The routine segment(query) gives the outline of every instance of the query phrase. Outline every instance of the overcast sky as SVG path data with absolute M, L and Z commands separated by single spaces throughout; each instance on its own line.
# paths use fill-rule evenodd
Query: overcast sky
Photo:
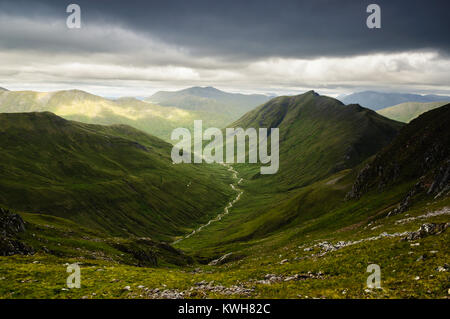
M 77 88 L 105 96 L 147 96 L 161 89 L 169 90 L 201 85 L 211 86 L 235 92 L 289 94 L 315 89 L 320 93 L 333 95 L 368 89 L 404 92 L 450 94 L 450 0 L 418 0 L 325 0 L 257 1 L 209 0 L 155 1 L 71 0 L 40 1 L 0 0 L 0 86 L 14 90 L 29 89 L 42 91 Z M 377 3 L 381 8 L 381 29 L 370 29 L 366 27 L 367 7 L 371 3 Z M 68 29 L 66 8 L 71 2 L 81 6 L 81 29 Z

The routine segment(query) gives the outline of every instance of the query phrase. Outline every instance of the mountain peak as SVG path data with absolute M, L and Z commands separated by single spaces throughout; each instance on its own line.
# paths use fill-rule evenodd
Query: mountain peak
M 316 91 L 312 90 L 308 91 L 303 94 L 307 95 L 310 95 L 319 96 L 319 95 Z
M 245 115 L 231 125 L 235 127 L 250 128 L 279 128 L 280 146 L 280 158 L 286 158 L 285 162 L 280 163 L 280 171 L 275 178 L 279 180 L 280 184 L 299 187 L 318 180 L 343 169 L 351 168 L 374 154 L 388 144 L 403 125 L 397 122 L 385 118 L 372 111 L 357 105 L 346 106 L 334 98 L 317 94 L 315 91 L 309 91 L 300 95 L 294 96 L 282 96 L 271 100 Z M 317 159 L 311 163 L 311 158 Z

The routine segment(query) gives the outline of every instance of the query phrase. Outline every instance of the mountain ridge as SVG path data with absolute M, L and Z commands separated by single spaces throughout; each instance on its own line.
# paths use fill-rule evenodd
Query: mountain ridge
M 232 115 L 236 118 L 253 108 L 263 103 L 268 101 L 271 97 L 260 94 L 251 94 L 231 93 L 219 90 L 213 87 L 192 87 L 186 89 L 175 91 L 160 91 L 147 98 L 147 101 L 164 106 L 174 106 L 189 110 L 193 110 L 210 111 Z
M 158 239 L 170 240 L 192 226 L 221 209 L 231 192 L 227 181 L 229 177 L 225 170 L 217 166 L 205 165 L 174 166 L 170 157 L 171 144 L 126 125 L 101 126 L 70 121 L 48 112 L 32 113 L 0 113 L 0 203 L 14 211 L 37 212 L 65 218 L 94 229 L 99 229 L 112 235 L 129 236 L 149 236 Z M 216 175 L 219 179 L 211 181 L 209 175 Z M 195 198 L 204 196 L 205 200 L 199 201 Z M 190 198 L 183 198 L 187 193 Z
M 356 103 L 368 108 L 375 110 L 379 110 L 382 109 L 399 104 L 407 102 L 441 102 L 445 101 L 450 102 L 450 96 L 442 96 L 430 94 L 428 95 L 423 95 L 407 93 L 390 93 L 374 91 L 360 91 L 362 92 L 357 92 L 340 97 L 339 100 L 346 104 L 354 104 Z
M 269 128 L 278 127 L 280 131 L 280 171 L 273 177 L 283 180 L 282 184 L 289 184 L 293 186 L 305 185 L 338 171 L 356 165 L 382 148 L 392 139 L 403 124 L 383 117 L 375 112 L 357 105 L 350 105 L 346 106 L 341 102 L 333 98 L 320 95 L 313 91 L 309 91 L 301 95 L 277 97 L 247 113 L 237 121 L 232 123 L 230 127 L 256 128 L 261 127 Z M 256 174 L 251 178 L 257 178 Z
M 377 112 L 382 115 L 389 118 L 399 121 L 407 123 L 425 112 L 443 106 L 449 102 L 428 102 L 424 103 L 420 102 L 406 102 L 379 110 Z

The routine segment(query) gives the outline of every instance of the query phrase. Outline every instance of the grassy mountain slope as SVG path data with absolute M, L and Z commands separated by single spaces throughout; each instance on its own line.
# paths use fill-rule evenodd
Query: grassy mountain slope
M 390 93 L 371 91 L 363 91 L 354 93 L 344 96 L 340 100 L 345 104 L 359 104 L 365 107 L 375 110 L 379 110 L 388 107 L 403 103 L 410 102 L 418 102 L 422 103 L 431 102 L 450 101 L 450 97 L 447 96 L 429 95 L 409 94 L 405 93 Z
M 409 122 L 423 113 L 447 104 L 449 102 L 431 102 L 427 103 L 413 102 L 406 102 L 408 103 L 403 103 L 396 105 L 377 111 L 380 114 L 391 119 L 398 121 L 407 123 Z
M 450 181 L 450 132 L 448 128 L 450 116 L 450 103 L 425 113 L 412 121 L 404 127 L 396 138 L 390 145 L 377 154 L 373 161 L 360 172 L 350 195 L 351 198 L 359 197 L 371 190 L 381 190 L 400 181 L 407 182 L 418 182 L 413 192 L 417 193 L 420 188 L 430 193 L 446 192 Z
M 216 250 L 222 251 L 228 245 L 248 245 L 248 241 L 264 238 L 269 233 L 282 231 L 313 218 L 318 218 L 343 201 L 356 175 L 356 171 L 348 170 L 359 165 L 391 142 L 404 124 L 382 117 L 373 111 L 355 105 L 346 106 L 334 99 L 311 92 L 292 97 L 278 97 L 250 112 L 229 127 L 280 127 L 280 169 L 275 175 L 261 175 L 257 164 L 234 164 L 244 181 L 240 186 L 244 191 L 241 199 L 233 209 L 233 213 L 228 216 L 219 224 L 213 225 L 198 235 L 181 242 L 179 246 L 190 251 L 202 252 L 205 256 Z
M 146 100 L 165 106 L 173 106 L 188 110 L 196 110 L 212 112 L 220 114 L 225 114 L 232 117 L 233 121 L 246 112 L 259 105 L 267 101 L 271 98 L 264 95 L 254 94 L 250 95 L 231 93 L 226 92 L 210 87 L 194 87 L 186 89 L 172 92 L 162 91 L 156 93 Z
M 193 236 L 180 242 L 177 247 L 197 256 L 202 263 L 184 267 L 187 257 L 181 253 L 169 252 L 163 247 L 157 247 L 162 267 L 145 268 L 133 266 L 133 255 L 142 251 L 134 245 L 154 246 L 149 241 L 124 243 L 122 238 L 112 238 L 57 217 L 31 213 L 21 213 L 29 231 L 21 235 L 27 243 L 40 247 L 47 245 L 50 252 L 40 250 L 34 255 L 16 255 L 0 259 L 0 298 L 178 298 L 448 298 L 449 231 L 442 228 L 449 223 L 450 197 L 448 192 L 437 197 L 435 192 L 418 194 L 405 211 L 390 216 L 392 209 L 401 203 L 420 176 L 439 176 L 441 159 L 436 162 L 443 150 L 435 146 L 447 144 L 448 126 L 444 125 L 448 118 L 448 106 L 424 114 L 404 127 L 400 133 L 380 152 L 352 169 L 343 170 L 315 182 L 283 192 L 259 192 L 266 179 L 245 180 L 238 186 L 244 190 L 242 198 L 221 221 L 212 224 Z M 369 163 L 376 163 L 380 155 L 386 168 L 396 162 L 401 163 L 400 175 L 379 189 L 377 175 L 366 180 L 372 187 L 358 197 L 350 200 L 345 199 L 361 170 Z M 67 275 L 63 263 L 81 262 L 82 284 L 81 289 L 66 289 L 65 282 Z M 367 267 L 370 263 L 381 266 L 382 289 L 368 289 L 366 282 L 368 276 Z M 210 265 L 206 263 L 229 252 L 233 253 L 222 264 Z M 137 141 L 136 131 L 121 127 L 120 136 L 132 134 Z M 413 176 L 409 175 L 407 167 L 424 169 Z M 431 145 L 432 166 L 426 166 L 428 150 Z M 444 230 L 438 232 L 424 231 L 437 225 Z M 245 165 L 238 170 L 245 173 Z
M 39 213 L 66 218 L 87 227 L 100 230 L 111 235 L 127 235 L 148 236 L 158 239 L 169 240 L 219 212 L 232 193 L 228 185 L 229 175 L 225 170 L 217 165 L 173 165 L 170 157 L 171 145 L 159 139 L 124 125 L 106 126 L 92 125 L 69 121 L 50 113 L 22 113 L 0 114 L 0 204 L 14 210 Z
M 385 118 L 372 111 L 356 105 L 345 106 L 339 101 L 329 97 L 319 95 L 313 91 L 291 97 L 279 97 L 274 99 L 246 114 L 242 118 L 230 125 L 230 127 L 256 128 L 263 127 L 269 128 L 278 127 L 280 131 L 280 167 L 278 173 L 272 176 L 267 175 L 261 176 L 257 168 L 243 168 L 247 179 L 261 179 L 260 184 L 266 184 L 273 191 L 282 191 L 306 185 L 344 169 L 353 167 L 376 152 L 389 143 L 403 124 Z
M 110 100 L 79 90 L 70 90 L 68 91 L 47 92 L 19 91 L 8 91 L 0 92 L 0 112 L 6 113 L 17 112 L 36 112 L 49 111 L 70 120 L 80 121 L 85 123 L 109 125 L 114 124 L 124 124 L 132 126 L 163 139 L 169 141 L 172 130 L 178 127 L 192 128 L 194 119 L 203 119 L 205 125 L 221 127 L 233 119 L 231 117 L 210 112 L 184 110 L 173 107 L 164 107 L 145 102 L 132 98 L 123 98 L 115 100 Z
M 222 221 L 183 241 L 177 246 L 187 251 L 191 251 L 206 262 L 231 251 L 235 257 L 218 269 L 214 277 L 233 276 L 241 281 L 250 278 L 266 279 L 266 284 L 256 285 L 256 292 L 265 297 L 285 296 L 291 298 L 325 297 L 342 298 L 353 297 L 376 298 L 416 296 L 422 298 L 447 296 L 448 285 L 441 283 L 448 279 L 446 259 L 450 256 L 447 246 L 449 234 L 445 229 L 449 225 L 450 201 L 449 131 L 447 123 L 450 104 L 424 114 L 403 128 L 394 140 L 375 156 L 367 160 L 369 168 L 363 163 L 353 169 L 341 171 L 325 179 L 283 194 L 274 194 L 270 196 L 254 195 L 258 186 L 252 181 L 244 181 L 241 187 L 244 191 L 243 198 Z M 380 265 L 384 277 L 381 290 L 367 290 L 365 283 L 367 266 L 373 263 Z M 359 185 L 368 185 L 360 195 L 346 200 L 346 193 L 359 189 Z M 302 274 L 306 280 L 282 282 L 294 274 Z M 442 231 L 426 232 L 434 227 L 441 227 Z M 282 276 L 272 283 L 266 278 Z M 324 279 L 310 274 L 323 273 Z

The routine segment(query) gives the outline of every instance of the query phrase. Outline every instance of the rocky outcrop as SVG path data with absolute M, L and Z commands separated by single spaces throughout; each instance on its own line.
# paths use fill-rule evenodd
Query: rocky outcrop
M 13 213 L 6 209 L 0 208 L 0 256 L 8 256 L 18 254 L 30 254 L 34 253 L 33 249 L 22 242 L 17 238 L 18 234 L 22 233 L 26 231 L 24 222 L 20 215 Z
M 429 194 L 436 194 L 435 198 L 439 197 L 442 195 L 448 194 L 449 191 L 450 193 L 450 159 L 446 159 L 448 160 L 441 166 L 437 169 L 433 177 L 432 183 L 427 192 Z
M 260 284 L 268 285 L 277 283 L 293 281 L 297 281 L 311 279 L 323 279 L 325 278 L 325 274 L 321 272 L 315 273 L 313 273 L 309 271 L 309 272 L 305 273 L 290 275 L 287 276 L 283 275 L 270 274 L 266 274 L 262 280 L 256 280 L 255 283 Z
M 404 240 L 408 240 L 408 241 L 420 239 L 431 235 L 437 235 L 443 232 L 449 227 L 450 223 L 442 223 L 438 224 L 432 223 L 426 223 L 421 226 L 418 230 L 413 232 L 409 232 L 403 239 Z
M 130 296 L 153 299 L 174 299 L 197 298 L 207 298 L 211 294 L 216 295 L 218 294 L 226 296 L 231 296 L 236 295 L 242 297 L 249 297 L 254 292 L 254 288 L 250 287 L 245 287 L 242 285 L 235 285 L 228 287 L 218 284 L 213 281 L 209 282 L 203 281 L 197 283 L 188 289 L 182 291 L 177 289 L 157 288 L 149 288 L 142 286 L 138 286 L 137 289 L 133 289 L 129 286 L 127 286 L 122 290 L 129 292 Z M 166 288 L 166 285 L 162 286 Z
M 404 198 L 399 205 L 391 214 L 396 214 L 407 210 L 415 196 L 419 194 L 427 194 L 436 197 L 449 195 L 450 189 L 450 131 L 448 125 L 448 119 L 450 115 L 450 104 L 441 107 L 423 114 L 403 128 L 395 139 L 359 172 L 350 192 L 346 196 L 347 200 L 359 198 L 368 191 L 385 191 L 389 186 L 401 183 L 414 183 L 412 188 L 406 193 Z
M 1 208 L 0 209 L 0 235 L 4 237 L 7 236 L 13 236 L 21 232 L 25 232 L 25 224 L 22 218 L 17 214 L 13 213 L 8 210 Z

